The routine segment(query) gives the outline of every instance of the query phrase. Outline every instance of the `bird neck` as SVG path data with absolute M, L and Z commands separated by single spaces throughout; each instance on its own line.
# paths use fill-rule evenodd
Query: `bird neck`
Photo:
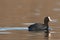
M 48 26 L 48 22 L 44 22 L 44 25 Z

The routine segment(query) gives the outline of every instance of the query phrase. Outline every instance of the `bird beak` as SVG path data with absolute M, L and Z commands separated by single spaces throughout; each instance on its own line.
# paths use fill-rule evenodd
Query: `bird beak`
M 49 17 L 48 16 L 49 20 L 50 21 L 54 21 Z
M 52 20 L 49 16 L 48 19 L 49 17 L 49 21 L 53 22 L 57 22 L 57 20 L 55 19 Z

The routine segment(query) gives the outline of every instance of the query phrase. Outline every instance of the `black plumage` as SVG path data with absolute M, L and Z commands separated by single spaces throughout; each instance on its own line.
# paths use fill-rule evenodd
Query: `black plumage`
M 48 27 L 49 29 L 49 25 L 48 25 L 50 17 L 45 17 L 44 20 L 44 24 L 40 23 L 36 23 L 31 25 L 28 27 L 30 29 L 27 31 L 43 31 L 48 34 L 46 35 L 48 36 L 49 31 Z

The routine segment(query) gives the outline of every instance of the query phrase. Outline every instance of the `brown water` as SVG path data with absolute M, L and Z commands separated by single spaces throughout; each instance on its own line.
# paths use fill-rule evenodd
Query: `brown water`
M 60 29 L 54 29 L 54 31 L 49 31 L 51 32 L 55 32 L 57 33 L 51 33 L 51 36 L 48 37 L 50 38 L 46 37 L 45 36 L 44 32 L 31 32 L 24 30 L 19 31 L 15 30 L 16 31 L 10 30 L 12 31 L 6 31 L 9 32 L 13 32 L 10 34 L 0 34 L 0 40 L 60 40 L 60 33 L 58 33 L 58 32 Z M 56 30 L 57 31 L 55 31 L 55 30 Z
M 13 33 L 9 34 L 0 34 L 0 40 L 60 40 L 60 33 L 57 32 L 60 32 L 60 27 L 59 29 L 60 25 L 60 0 L 0 0 L 0 27 L 15 27 L 26 26 L 28 26 L 21 23 L 24 23 L 29 22 L 27 23 L 31 22 L 35 22 L 33 23 L 38 22 L 44 23 L 43 22 L 43 20 L 45 16 L 49 16 L 53 19 L 56 19 L 58 21 L 55 23 L 50 22 L 49 25 L 51 27 L 55 30 L 52 30 L 57 33 L 51 33 L 51 37 L 48 38 L 44 37 L 44 33 L 37 32 L 39 33 L 26 31 L 25 30 L 23 31 L 12 31 L 14 30 L 8 31 Z M 51 32 L 52 32 L 52 31 L 51 30 Z

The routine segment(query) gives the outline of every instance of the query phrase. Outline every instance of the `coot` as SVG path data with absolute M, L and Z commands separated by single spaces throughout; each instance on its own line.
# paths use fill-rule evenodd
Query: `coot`
M 44 20 L 44 24 L 40 23 L 36 23 L 29 26 L 28 28 L 29 30 L 27 31 L 43 31 L 48 34 L 45 36 L 48 36 L 49 32 L 49 27 L 48 22 L 51 21 L 52 21 L 49 16 L 47 17 L 45 17 Z

